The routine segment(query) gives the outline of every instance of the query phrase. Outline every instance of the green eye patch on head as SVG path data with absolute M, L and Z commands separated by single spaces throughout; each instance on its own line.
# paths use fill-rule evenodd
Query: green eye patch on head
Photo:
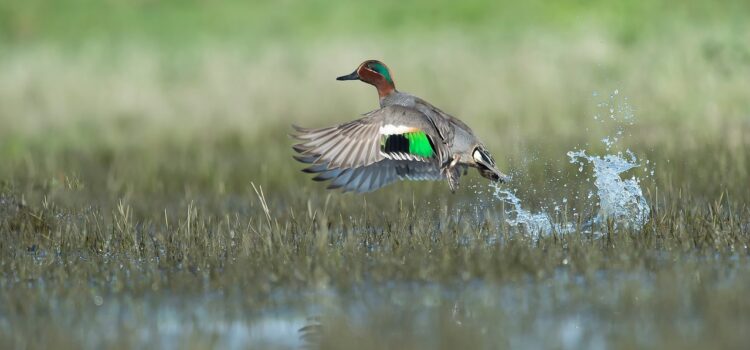
M 368 65 L 369 68 L 377 72 L 383 76 L 384 76 L 387 81 L 391 83 L 393 82 L 389 71 L 386 66 L 381 63 L 377 62 L 375 62 Z

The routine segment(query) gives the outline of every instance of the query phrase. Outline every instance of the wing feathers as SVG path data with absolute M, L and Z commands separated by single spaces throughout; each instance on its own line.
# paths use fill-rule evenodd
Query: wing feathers
M 364 166 L 378 161 L 379 157 L 373 155 L 368 146 L 374 145 L 373 140 L 377 141 L 379 137 L 377 121 L 368 120 L 364 118 L 337 127 L 318 129 L 305 129 L 295 128 L 299 133 L 294 137 L 303 142 L 292 146 L 296 152 L 306 156 L 313 155 L 317 157 L 314 163 L 327 163 L 329 167 L 334 168 L 344 167 L 348 168 Z
M 444 178 L 438 166 L 434 163 L 417 162 L 404 160 L 385 159 L 370 165 L 356 168 L 341 168 L 329 169 L 326 164 L 314 164 L 304 170 L 317 175 L 312 180 L 319 181 L 331 181 L 328 188 L 333 189 L 341 188 L 345 192 L 371 192 L 399 180 L 440 180 Z
M 366 114 L 363 118 L 335 126 L 316 129 L 305 128 L 294 125 L 295 134 L 291 136 L 300 142 L 292 146 L 296 154 L 293 158 L 309 165 L 303 172 L 315 174 L 314 181 L 331 181 L 328 188 L 340 188 L 344 191 L 367 192 L 373 191 L 396 181 L 405 179 L 420 180 L 438 180 L 443 178 L 439 168 L 444 150 L 434 149 L 436 157 L 425 158 L 421 156 L 410 154 L 409 146 L 407 138 L 396 140 L 400 148 L 387 152 L 381 152 L 382 132 L 390 130 L 421 130 L 429 137 L 440 137 L 431 121 L 418 110 L 399 106 L 390 106 Z M 437 148 L 445 147 L 443 142 L 436 142 Z

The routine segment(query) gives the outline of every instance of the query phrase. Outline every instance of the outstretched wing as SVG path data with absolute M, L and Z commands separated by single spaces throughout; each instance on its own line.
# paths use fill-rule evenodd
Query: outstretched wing
M 385 159 L 408 160 L 442 160 L 446 150 L 441 148 L 442 144 L 433 143 L 433 137 L 438 134 L 433 125 L 425 115 L 415 109 L 399 106 L 389 106 L 366 114 L 363 118 L 335 126 L 317 129 L 307 129 L 295 126 L 297 133 L 292 136 L 302 141 L 292 147 L 302 156 L 315 156 L 314 164 L 327 164 L 329 168 L 354 168 L 368 165 Z
M 302 171 L 319 174 L 313 179 L 320 181 L 331 180 L 330 188 L 342 188 L 346 191 L 369 192 L 400 179 L 442 179 L 439 167 L 446 152 L 443 144 L 432 142 L 437 133 L 432 123 L 420 112 L 414 109 L 400 106 L 390 106 L 366 114 L 363 118 L 336 126 L 318 129 L 307 129 L 296 127 L 297 133 L 294 137 L 302 142 L 292 146 L 297 153 L 295 160 L 312 165 Z
M 306 163 L 323 164 L 331 168 L 348 168 L 369 165 L 384 158 L 379 153 L 378 145 L 380 121 L 367 117 L 336 126 L 317 129 L 309 129 L 293 126 L 297 132 L 294 137 L 302 142 L 297 144 L 292 147 L 300 155 L 295 155 L 295 159 Z
M 441 180 L 445 178 L 436 163 L 415 161 L 385 159 L 378 162 L 358 168 L 344 168 L 328 169 L 325 164 L 312 165 L 303 171 L 318 174 L 312 180 L 319 181 L 331 181 L 327 189 L 335 189 L 340 188 L 345 192 L 349 191 L 358 192 L 371 192 L 399 180 Z

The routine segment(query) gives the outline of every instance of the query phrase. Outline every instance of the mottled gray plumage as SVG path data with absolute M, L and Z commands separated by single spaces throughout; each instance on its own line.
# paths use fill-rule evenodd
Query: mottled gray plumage
M 293 136 L 301 142 L 292 147 L 298 153 L 294 159 L 311 165 L 302 171 L 317 174 L 313 179 L 317 181 L 331 181 L 328 188 L 340 188 L 345 191 L 364 192 L 373 191 L 398 180 L 448 180 L 451 190 L 455 192 L 460 175 L 468 167 L 476 167 L 482 176 L 498 181 L 508 181 L 508 177 L 497 170 L 490 154 L 466 124 L 416 96 L 397 91 L 386 66 L 382 62 L 370 60 L 361 64 L 354 73 L 337 80 L 361 80 L 375 86 L 378 90 L 381 108 L 365 114 L 362 118 L 335 126 L 317 129 L 307 129 L 295 126 L 296 132 Z M 429 142 L 428 149 L 434 151 L 427 155 L 413 147 L 412 133 L 423 133 Z M 399 137 L 389 139 L 393 134 Z

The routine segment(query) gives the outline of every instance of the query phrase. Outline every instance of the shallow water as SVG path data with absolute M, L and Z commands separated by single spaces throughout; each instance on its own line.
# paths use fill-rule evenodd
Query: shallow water
M 325 288 L 302 291 L 278 291 L 276 300 L 265 309 L 244 310 L 242 294 L 209 294 L 190 297 L 157 293 L 143 298 L 132 298 L 125 295 L 95 296 L 85 305 L 73 307 L 64 300 L 49 299 L 52 321 L 74 340 L 88 348 L 99 348 L 108 344 L 122 344 L 124 337 L 132 348 L 182 349 L 193 341 L 208 342 L 213 348 L 232 349 L 257 348 L 294 349 L 319 345 L 320 341 L 336 343 L 346 333 L 360 334 L 364 341 L 387 345 L 402 341 L 413 342 L 420 348 L 435 348 L 446 342 L 441 332 L 452 332 L 461 342 L 482 348 L 507 347 L 517 349 L 555 348 L 566 349 L 600 349 L 622 344 L 622 335 L 636 336 L 630 344 L 640 346 L 662 342 L 665 328 L 686 339 L 707 334 L 711 327 L 705 323 L 703 306 L 683 302 L 695 298 L 701 287 L 695 282 L 684 284 L 682 289 L 668 289 L 661 277 L 644 270 L 633 272 L 599 271 L 592 276 L 571 273 L 565 262 L 553 275 L 540 282 L 531 280 L 500 284 L 473 279 L 462 283 L 392 282 L 383 284 L 365 283 L 350 290 L 341 291 Z M 745 262 L 723 270 L 714 283 L 731 287 L 742 281 L 737 278 L 747 275 L 750 268 Z M 16 326 L 0 315 L 0 328 L 11 332 Z M 669 324 L 664 324 L 659 312 L 672 311 Z M 720 258 L 715 266 L 704 271 L 716 271 L 726 260 Z M 654 304 L 674 303 L 654 309 Z M 713 261 L 694 262 L 713 266 Z M 306 333 L 299 330 L 306 326 L 312 326 Z

